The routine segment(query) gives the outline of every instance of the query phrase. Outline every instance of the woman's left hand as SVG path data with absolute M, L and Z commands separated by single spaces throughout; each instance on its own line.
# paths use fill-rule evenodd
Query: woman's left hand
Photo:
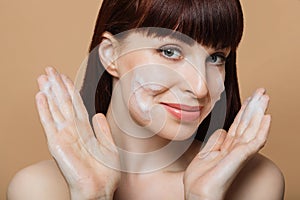
M 194 199 L 205 200 L 220 200 L 224 198 L 229 187 L 238 173 L 248 160 L 263 147 L 266 141 L 268 134 L 271 120 L 270 115 L 265 115 L 269 100 L 269 98 L 265 93 L 265 89 L 258 89 L 253 96 L 244 102 L 239 112 L 229 130 L 227 134 L 225 130 L 218 130 L 210 138 L 205 146 L 192 161 L 185 172 L 183 180 L 184 184 L 185 199 L 194 200 Z

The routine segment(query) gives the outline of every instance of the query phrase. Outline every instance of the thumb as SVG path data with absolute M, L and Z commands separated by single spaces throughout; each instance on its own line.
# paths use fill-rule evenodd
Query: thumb
M 111 146 L 111 145 L 115 146 L 115 144 L 111 134 L 110 128 L 107 121 L 105 116 L 101 113 L 97 113 L 99 114 L 94 115 L 92 120 L 95 133 L 97 140 L 102 144 L 106 146 Z
M 202 150 L 197 154 L 190 164 L 189 168 L 190 170 L 188 171 L 201 171 L 201 173 L 205 172 L 215 166 L 218 161 L 220 157 L 220 151 L 219 151 L 226 137 L 226 131 L 221 129 L 219 129 L 212 134 Z

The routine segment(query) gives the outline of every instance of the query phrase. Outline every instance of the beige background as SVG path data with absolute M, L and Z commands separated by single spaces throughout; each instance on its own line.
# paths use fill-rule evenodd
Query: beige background
M 0 93 L 0 121 L 1 125 L 0 134 L 0 156 L 1 160 L 0 181 L 0 199 L 4 199 L 8 182 L 17 171 L 26 166 L 39 161 L 50 158 L 41 126 L 38 121 L 38 117 L 34 102 L 34 96 L 37 91 L 36 79 L 46 66 L 55 66 L 61 72 L 67 74 L 74 79 L 77 69 L 86 55 L 93 29 L 94 24 L 100 5 L 100 1 L 92 0 L 87 1 L 55 0 L 39 0 L 17 1 L 0 0 Z M 300 0 L 265 0 L 261 1 L 249 0 L 242 0 L 245 14 L 246 31 L 239 52 L 238 58 L 240 83 L 243 98 L 249 95 L 258 87 L 262 86 L 267 88 L 271 98 L 271 104 L 269 110 L 273 117 L 271 136 L 263 153 L 272 159 L 282 170 L 286 179 L 286 199 L 295 200 L 300 198 L 299 181 L 300 160 L 299 162 L 300 145 L 296 145 L 300 139 L 299 121 L 300 117 L 300 85 L 298 80 L 300 73 L 300 28 L 299 24 L 300 16 Z

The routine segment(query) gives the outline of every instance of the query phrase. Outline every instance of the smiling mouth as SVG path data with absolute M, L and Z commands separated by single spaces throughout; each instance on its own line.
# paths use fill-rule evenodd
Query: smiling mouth
M 181 104 L 169 103 L 161 103 L 164 107 L 171 115 L 177 119 L 177 120 L 190 122 L 195 121 L 200 117 L 203 106 L 190 106 Z

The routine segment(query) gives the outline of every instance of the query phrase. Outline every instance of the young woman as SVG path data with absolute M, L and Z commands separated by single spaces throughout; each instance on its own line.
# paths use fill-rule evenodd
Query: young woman
M 173 199 L 225 199 L 238 200 L 255 199 L 274 200 L 283 198 L 284 182 L 281 172 L 272 162 L 257 153 L 265 144 L 267 138 L 271 120 L 270 116 L 265 114 L 269 100 L 263 88 L 259 89 L 241 105 L 236 74 L 236 50 L 241 39 L 243 30 L 243 16 L 239 0 L 221 0 L 217 1 L 201 0 L 176 1 L 172 0 L 104 0 L 98 18 L 90 49 L 89 60 L 76 84 L 80 89 L 80 94 L 73 85 L 72 81 L 52 68 L 46 68 L 46 74 L 39 77 L 38 82 L 41 91 L 35 96 L 41 121 L 45 130 L 50 151 L 56 161 L 45 161 L 24 169 L 16 175 L 9 186 L 8 199 Z M 210 137 L 208 141 L 203 142 L 207 132 Z

